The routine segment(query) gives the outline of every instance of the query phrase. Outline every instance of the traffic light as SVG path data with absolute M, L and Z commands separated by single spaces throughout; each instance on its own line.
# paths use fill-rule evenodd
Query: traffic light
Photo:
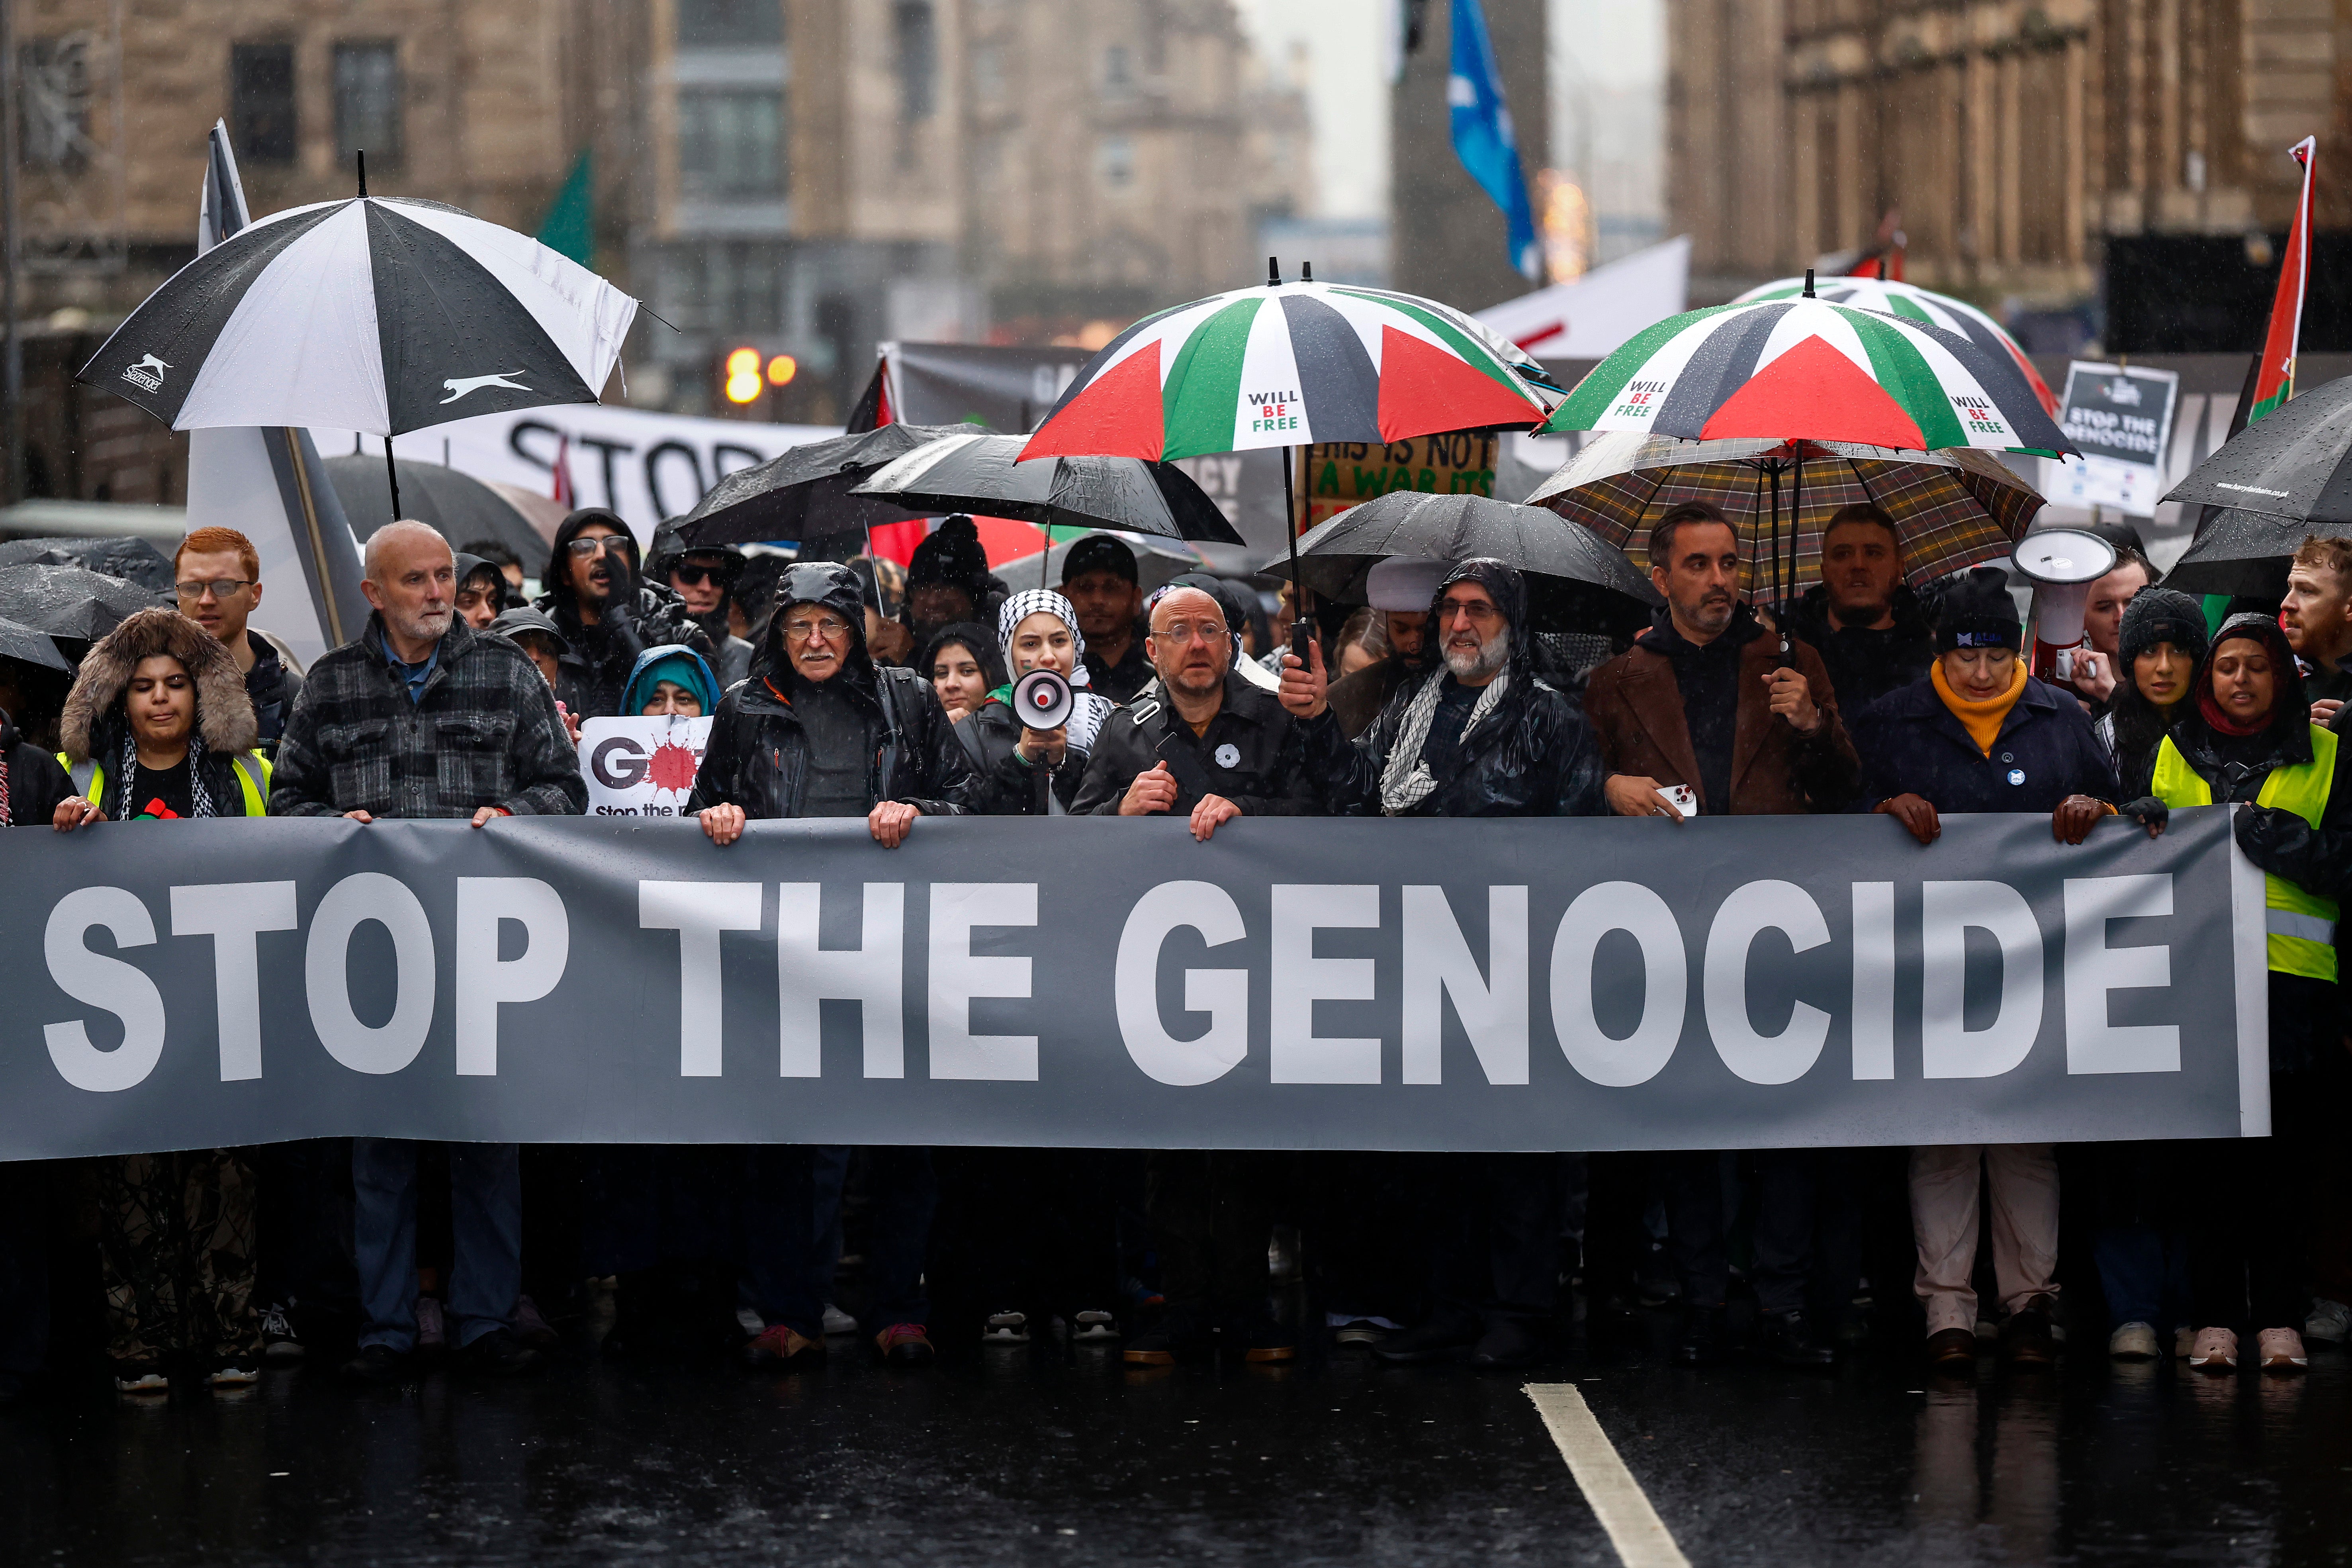
M 761 375 L 762 354 L 756 347 L 743 346 L 732 350 L 725 356 L 722 392 L 729 401 L 739 405 L 752 403 L 765 391 Z
M 768 383 L 774 387 L 782 387 L 791 384 L 797 373 L 797 360 L 791 354 L 780 353 L 768 360 L 765 373 Z

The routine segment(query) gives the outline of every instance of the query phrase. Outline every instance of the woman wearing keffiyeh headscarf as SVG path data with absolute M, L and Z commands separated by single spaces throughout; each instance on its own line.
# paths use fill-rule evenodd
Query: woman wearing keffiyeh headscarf
M 998 615 L 998 641 L 1010 679 L 956 727 L 985 783 L 978 810 L 986 815 L 1065 815 L 1074 799 L 1097 732 L 1116 705 L 1090 690 L 1084 640 L 1073 605 L 1060 593 L 1032 589 L 1009 597 Z M 1053 669 L 1074 687 L 1074 709 L 1066 726 L 1044 732 L 1024 728 L 1009 706 L 1013 684 L 1036 669 Z M 1041 773 L 1051 777 L 1049 789 L 1041 793 L 1037 782 Z

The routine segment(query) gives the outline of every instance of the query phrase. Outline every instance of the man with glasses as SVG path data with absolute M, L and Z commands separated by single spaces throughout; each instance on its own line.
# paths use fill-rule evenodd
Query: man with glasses
M 571 647 L 564 660 L 565 681 L 559 692 L 571 710 L 583 719 L 616 716 L 631 668 L 645 647 L 674 644 L 686 645 L 716 667 L 718 649 L 674 590 L 641 578 L 636 542 L 621 518 L 607 509 L 587 508 L 572 512 L 557 530 L 542 594 L 534 605 L 550 616 Z
M 1316 804 L 1303 775 L 1297 728 L 1277 702 L 1234 669 L 1233 632 L 1219 599 L 1198 586 L 1171 588 L 1153 608 L 1144 651 L 1158 677 L 1157 687 L 1104 721 L 1071 810 L 1075 814 L 1181 816 L 1200 843 L 1234 817 L 1311 815 Z M 1146 1159 L 1146 1210 L 1160 1262 L 1165 1310 L 1129 1338 L 1121 1353 L 1129 1366 L 1166 1365 L 1222 1338 L 1252 1363 L 1279 1365 L 1296 1359 L 1296 1337 L 1267 1310 L 1267 1253 L 1276 1205 L 1284 1197 L 1293 1160 L 1263 1151 L 1154 1151 Z
M 259 749 L 267 755 L 273 754 L 302 684 L 302 677 L 268 637 L 248 629 L 248 617 L 261 602 L 263 591 L 257 549 L 243 533 L 222 526 L 195 529 L 184 538 L 174 556 L 175 594 L 180 613 L 197 623 L 226 647 L 244 676 L 259 727 Z
M 687 546 L 674 522 L 665 522 L 656 532 L 651 561 L 653 574 L 678 595 L 687 611 L 704 630 L 719 651 L 713 668 L 722 691 L 747 678 L 754 649 L 750 642 L 730 633 L 730 602 L 735 583 L 746 563 L 743 553 L 732 544 Z
M 802 563 L 782 574 L 767 640 L 748 679 L 721 699 L 688 805 L 714 844 L 733 845 L 753 818 L 863 817 L 873 840 L 889 849 L 900 846 L 920 816 L 965 815 L 980 784 L 929 679 L 915 670 L 876 667 L 866 649 L 862 585 L 852 569 L 833 563 Z M 765 1327 L 744 1351 L 752 1365 L 786 1371 L 815 1363 L 825 1356 L 823 1320 L 835 1267 L 833 1241 L 850 1152 L 846 1148 L 768 1145 L 747 1150 L 745 1239 L 750 1282 Z M 931 1363 L 922 1273 L 936 1191 L 927 1148 L 869 1150 L 868 1321 L 877 1355 L 889 1365 L 911 1367 Z
M 1425 672 L 1402 679 L 1369 729 L 1350 742 L 1328 704 L 1328 679 L 1319 645 L 1311 645 L 1308 664 L 1286 655 L 1280 700 L 1300 721 L 1308 769 L 1335 814 L 1476 817 L 1595 816 L 1604 812 L 1601 749 L 1573 702 L 1537 676 L 1524 577 L 1498 560 L 1473 558 L 1443 574 L 1431 602 L 1428 629 L 1439 657 Z M 1496 1153 L 1400 1157 L 1386 1184 L 1421 1194 L 1420 1213 L 1410 1221 L 1426 1255 L 1432 1310 L 1423 1321 L 1382 1342 L 1374 1352 L 1384 1360 L 1408 1363 L 1467 1352 L 1475 1365 L 1520 1367 L 1538 1360 L 1558 1303 L 1561 1186 L 1556 1154 Z

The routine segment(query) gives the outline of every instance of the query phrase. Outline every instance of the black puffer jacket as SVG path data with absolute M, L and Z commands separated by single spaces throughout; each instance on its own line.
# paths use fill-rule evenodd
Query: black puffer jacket
M 716 645 L 674 590 L 642 579 L 633 536 L 618 515 L 600 507 L 573 511 L 557 530 L 543 583 L 546 589 L 533 605 L 554 620 L 570 648 L 560 659 L 559 696 L 581 719 L 615 716 L 634 663 L 645 648 L 676 643 L 690 647 L 716 670 L 722 665 Z M 569 544 L 588 526 L 602 523 L 629 538 L 630 577 L 638 586 L 618 612 L 609 602 L 593 626 L 583 624 L 570 574 Z
M 5 804 L 0 804 L 0 826 L 48 826 L 58 804 L 73 792 L 70 779 L 53 755 L 26 742 L 9 714 L 0 710 L 0 792 L 5 792 Z
M 722 804 L 739 805 L 753 819 L 799 817 L 807 781 L 807 736 L 788 699 L 797 681 L 782 647 L 785 612 L 795 604 L 817 604 L 842 616 L 853 629 L 846 668 L 832 678 L 879 716 L 881 741 L 869 770 L 869 805 L 889 800 L 910 804 L 928 816 L 961 815 L 971 810 L 980 782 L 930 683 L 914 670 L 876 668 L 866 647 L 863 595 L 856 574 L 830 562 L 794 564 L 781 579 L 767 639 L 746 681 L 722 698 L 688 809 L 692 813 Z
M 1818 583 L 1805 593 L 1790 614 L 1790 629 L 1820 654 L 1841 711 L 1852 715 L 1896 690 L 1926 678 L 1935 657 L 1934 634 L 1929 616 L 1918 595 L 1906 585 L 1897 584 L 1891 605 L 1893 625 L 1886 628 L 1832 627 L 1826 586 Z
M 1496 710 L 1464 732 L 1460 765 L 1405 815 L 1454 816 L 1590 816 L 1604 814 L 1603 763 L 1597 738 L 1571 700 L 1536 676 L 1533 637 L 1528 633 L 1525 581 L 1517 570 L 1492 560 L 1473 559 L 1458 565 L 1444 577 L 1432 601 L 1431 637 L 1439 637 L 1435 605 L 1456 582 L 1474 581 L 1485 586 L 1504 616 L 1512 638 L 1508 684 Z M 1351 742 L 1330 710 L 1302 723 L 1307 769 L 1332 816 L 1381 815 L 1381 782 L 1391 747 L 1416 696 L 1427 683 L 1448 678 L 1441 656 L 1427 674 L 1401 683 L 1370 727 Z
M 259 736 L 258 747 L 266 756 L 273 753 L 301 689 L 303 678 L 286 662 L 275 645 L 249 629 L 246 635 L 256 660 L 245 678 L 247 695 L 253 705 Z

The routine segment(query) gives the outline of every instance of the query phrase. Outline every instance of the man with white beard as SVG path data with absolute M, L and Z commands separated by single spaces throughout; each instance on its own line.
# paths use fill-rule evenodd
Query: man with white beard
M 1351 742 L 1328 708 L 1327 673 L 1318 645 L 1306 667 L 1286 657 L 1280 700 L 1301 722 L 1307 772 L 1333 815 L 1475 816 L 1598 816 L 1604 812 L 1601 756 L 1592 733 L 1570 700 L 1536 675 L 1524 579 L 1517 570 L 1492 559 L 1471 559 L 1444 573 L 1432 599 L 1429 628 L 1441 662 L 1400 684 L 1370 728 Z M 1427 1252 L 1431 1311 L 1420 1323 L 1387 1339 L 1374 1352 L 1384 1360 L 1413 1363 L 1468 1352 L 1474 1365 L 1520 1367 L 1539 1360 L 1558 1299 L 1560 1183 L 1556 1154 L 1382 1155 L 1392 1187 L 1423 1199 L 1415 1227 Z
M 503 637 L 478 633 L 455 614 L 455 563 L 448 543 L 425 524 L 401 520 L 367 539 L 362 589 L 374 612 L 358 639 L 329 652 L 312 666 L 288 720 L 272 776 L 271 816 L 341 816 L 363 826 L 380 818 L 461 818 L 478 829 L 504 816 L 582 814 L 587 798 L 575 752 L 548 684 L 528 654 Z M 509 1324 L 520 1287 L 521 1213 L 519 1150 L 513 1143 L 449 1143 L 455 1259 L 446 1303 L 447 1334 L 467 1370 L 499 1376 L 535 1371 L 539 1355 L 517 1341 Z M 342 1370 L 354 1382 L 388 1385 L 404 1379 L 419 1341 L 416 1258 L 417 1148 L 410 1140 L 354 1138 L 355 1247 L 363 1316 L 359 1355 Z

